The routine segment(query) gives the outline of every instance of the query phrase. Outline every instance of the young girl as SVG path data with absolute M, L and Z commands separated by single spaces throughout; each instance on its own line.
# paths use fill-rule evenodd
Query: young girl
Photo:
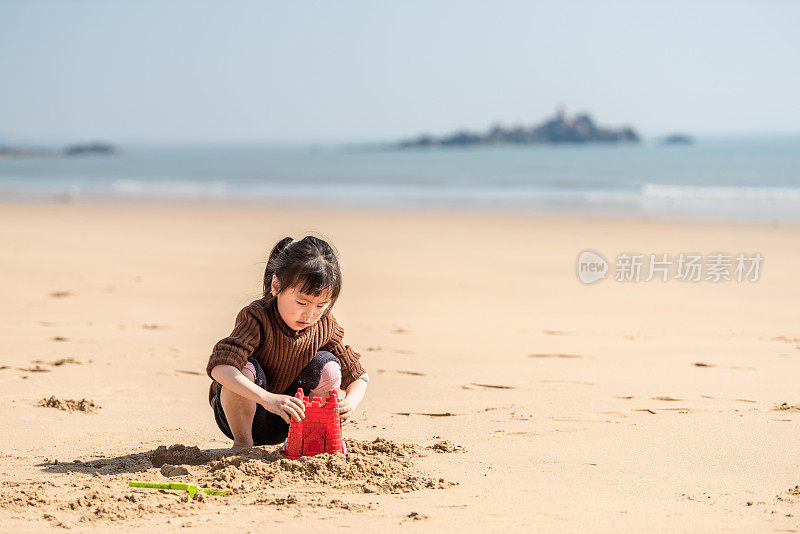
M 341 423 L 348 421 L 365 394 L 369 378 L 359 361 L 360 355 L 342 342 L 343 330 L 330 312 L 341 290 L 341 273 L 335 252 L 327 242 L 311 235 L 295 242 L 289 237 L 280 240 L 270 253 L 264 276 L 264 296 L 243 308 L 237 315 L 233 333 L 215 344 L 207 366 L 207 373 L 212 379 L 209 398 L 218 425 L 222 432 L 234 441 L 231 453 L 254 445 L 277 444 L 287 437 L 290 418 L 300 421 L 304 416 L 304 405 L 294 395 L 300 387 L 306 396 L 326 399 L 330 391 L 341 387 L 339 410 Z

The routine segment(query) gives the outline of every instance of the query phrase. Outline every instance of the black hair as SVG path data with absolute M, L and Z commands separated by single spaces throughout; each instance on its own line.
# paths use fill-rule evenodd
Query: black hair
M 330 304 L 327 309 L 332 308 L 341 290 L 342 280 L 336 251 L 328 242 L 314 236 L 307 236 L 296 242 L 290 237 L 283 238 L 274 246 L 269 256 L 265 270 L 263 286 L 263 297 L 271 296 L 272 276 L 276 275 L 280 288 L 280 292 L 293 287 L 300 292 L 316 297 L 331 290 Z

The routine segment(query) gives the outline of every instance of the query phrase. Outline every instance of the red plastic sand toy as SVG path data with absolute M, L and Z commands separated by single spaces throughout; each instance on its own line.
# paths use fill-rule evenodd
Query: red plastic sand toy
M 310 403 L 308 397 L 304 397 L 302 388 L 298 388 L 295 397 L 302 400 L 304 404 L 305 416 L 300 422 L 291 418 L 285 449 L 282 453 L 287 459 L 297 459 L 303 456 L 312 456 L 323 453 L 346 453 L 346 449 L 342 439 L 341 424 L 339 417 L 338 396 L 336 390 L 332 391 L 324 405 L 321 398 L 315 397 Z

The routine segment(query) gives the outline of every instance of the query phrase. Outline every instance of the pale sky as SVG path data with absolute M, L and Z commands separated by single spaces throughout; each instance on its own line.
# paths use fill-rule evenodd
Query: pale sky
M 798 67 L 800 3 L 790 1 L 554 2 L 522 1 L 280 2 L 258 1 L 3 1 L 0 5 L 0 141 L 65 142 L 101 139 L 116 142 L 190 143 L 341 142 L 394 140 L 424 133 L 441 134 L 464 128 L 483 131 L 496 122 L 532 125 L 552 115 L 556 106 L 563 103 L 571 112 L 588 111 L 603 126 L 632 125 L 646 137 L 682 130 L 695 135 L 800 133 L 800 71 Z

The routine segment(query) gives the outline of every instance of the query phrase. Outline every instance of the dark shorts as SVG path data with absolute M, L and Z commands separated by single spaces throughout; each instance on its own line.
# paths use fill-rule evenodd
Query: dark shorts
M 263 406 L 257 403 L 252 425 L 252 436 L 254 445 L 271 445 L 281 443 L 285 440 L 288 434 L 289 425 L 279 416 L 266 410 Z M 332 360 L 340 363 L 337 357 L 328 351 L 318 351 L 309 363 L 283 393 L 285 395 L 294 396 L 298 388 L 302 388 L 306 395 L 319 384 L 320 377 L 323 366 Z M 214 399 L 213 408 L 216 421 L 219 428 L 228 438 L 234 439 L 225 415 L 221 402 L 221 393 L 223 386 L 216 382 L 216 394 Z M 268 386 L 268 381 L 262 368 L 255 358 L 251 357 L 247 361 L 252 363 L 256 373 L 255 384 L 266 390 Z

